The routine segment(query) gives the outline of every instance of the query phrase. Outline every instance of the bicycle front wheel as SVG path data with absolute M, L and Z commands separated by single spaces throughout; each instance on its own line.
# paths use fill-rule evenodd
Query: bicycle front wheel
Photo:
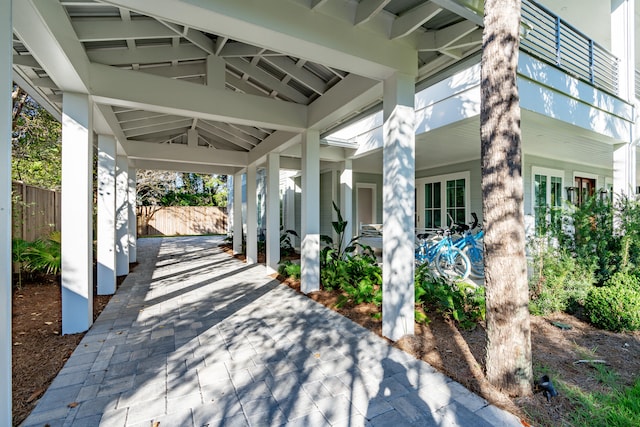
M 463 250 L 464 254 L 467 255 L 471 263 L 471 269 L 470 276 L 476 279 L 480 279 L 484 277 L 484 264 L 483 251 L 478 247 L 470 246 L 466 246 Z
M 438 253 L 435 260 L 435 265 L 437 270 L 440 275 L 451 280 L 455 279 L 464 280 L 468 278 L 471 270 L 471 263 L 468 257 L 459 249 L 455 247 L 446 248 Z

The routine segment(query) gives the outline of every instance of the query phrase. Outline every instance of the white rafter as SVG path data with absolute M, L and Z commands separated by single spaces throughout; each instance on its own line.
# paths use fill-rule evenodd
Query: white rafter
M 406 12 L 394 20 L 391 30 L 390 38 L 395 39 L 403 37 L 412 32 L 433 18 L 442 11 L 442 8 L 435 4 L 430 2 L 426 2 L 421 4 Z
M 381 11 L 391 0 L 361 0 L 358 4 L 356 11 L 355 19 L 354 24 L 358 25 L 362 24 L 366 22 Z

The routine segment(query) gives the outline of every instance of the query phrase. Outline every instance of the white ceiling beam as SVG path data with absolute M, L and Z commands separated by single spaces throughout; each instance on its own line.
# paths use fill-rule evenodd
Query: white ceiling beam
M 231 73 L 227 72 L 226 77 L 226 83 L 234 88 L 239 90 L 244 93 L 255 96 L 267 97 L 269 94 L 262 89 L 257 87 L 249 82 L 238 77 Z
M 397 39 L 406 36 L 433 18 L 442 11 L 442 7 L 430 2 L 425 2 L 401 15 L 395 19 L 392 25 L 390 37 L 392 39 Z
M 59 89 L 52 79 L 48 77 L 45 77 L 41 78 L 35 78 L 31 79 L 33 85 L 37 87 L 41 87 L 53 89 Z
M 136 159 L 133 163 L 134 166 L 139 169 L 152 170 L 162 170 L 178 172 L 223 175 L 234 175 L 240 168 L 236 167 L 187 163 L 183 163 L 171 161 L 157 161 Z
M 470 21 L 463 21 L 438 31 L 428 32 L 421 34 L 418 39 L 417 47 L 419 51 L 438 51 L 444 49 L 470 34 L 478 29 L 477 25 Z
M 292 87 L 287 85 L 260 68 L 240 58 L 227 58 L 226 60 L 228 64 L 246 74 L 255 80 L 297 103 L 305 104 L 309 101 L 307 97 Z
M 207 53 L 195 45 L 189 44 L 183 44 L 176 46 L 169 45 L 141 46 L 133 50 L 125 48 L 115 49 L 95 49 L 87 51 L 87 55 L 92 62 L 108 65 L 139 64 L 149 64 L 175 61 L 202 60 L 206 59 Z
M 272 99 L 202 86 L 176 80 L 169 79 L 92 63 L 90 70 L 91 93 L 96 101 L 123 107 L 148 110 L 217 121 L 228 122 L 277 129 L 299 131 L 307 127 L 307 107 Z
M 89 62 L 82 45 L 77 39 L 75 32 L 69 21 L 68 14 L 59 2 L 36 2 L 32 0 L 13 1 L 13 28 L 15 33 L 29 50 L 37 62 L 43 66 L 48 75 L 61 90 L 82 93 L 89 93 L 86 83 L 88 79 L 88 66 Z
M 94 111 L 97 110 L 101 113 L 100 114 L 104 119 L 112 132 L 105 132 L 105 134 L 110 134 L 114 135 L 117 141 L 117 146 L 118 154 L 122 155 L 126 154 L 122 145 L 121 142 L 126 140 L 126 137 L 122 131 L 120 127 L 117 119 L 111 107 L 103 104 L 94 103 Z
M 18 67 L 13 67 L 12 77 L 13 81 L 17 83 L 20 87 L 28 93 L 30 97 L 34 99 L 38 104 L 44 108 L 55 118 L 59 121 L 62 121 L 61 107 L 57 106 L 49 97 L 50 95 L 45 94 L 41 89 L 34 86 L 30 83 L 30 78 L 24 74 L 24 71 Z
M 321 130 L 350 113 L 363 107 L 382 97 L 382 82 L 350 74 L 344 79 L 331 88 L 322 96 L 309 105 L 308 120 L 309 128 Z
M 106 20 L 102 18 L 81 18 L 73 20 L 72 25 L 80 42 L 105 41 L 143 39 L 148 39 L 169 38 L 175 36 L 175 32 L 153 19 L 137 19 L 134 21 L 122 21 Z
M 251 150 L 255 145 L 247 142 L 243 139 L 229 133 L 217 126 L 208 122 L 201 120 L 198 124 L 198 128 L 206 131 L 210 134 L 218 137 L 230 143 L 247 151 Z
M 229 126 L 231 126 L 246 134 L 255 138 L 259 140 L 262 140 L 268 136 L 269 136 L 269 133 L 254 127 L 238 125 L 236 124 L 232 124 Z
M 138 71 L 163 77 L 174 78 L 203 77 L 206 73 L 206 66 L 204 62 L 200 63 L 190 63 L 173 65 L 146 67 L 141 67 L 136 71 Z
M 296 133 L 280 131 L 276 131 L 264 140 L 251 151 L 249 152 L 248 159 L 248 164 L 259 164 L 265 161 L 267 154 L 274 152 L 278 153 L 284 151 L 292 146 L 301 142 L 301 137 L 300 133 Z
M 184 27 L 181 28 L 180 26 L 169 22 L 164 21 L 160 21 L 162 24 L 171 30 L 176 34 L 181 37 L 183 37 L 209 54 L 215 54 L 215 43 L 211 39 L 201 32 L 192 28 Z
M 125 141 L 123 144 L 125 150 L 130 158 L 147 160 L 183 162 L 197 164 L 206 164 L 239 167 L 246 167 L 248 157 L 247 152 L 223 150 L 219 150 L 200 146 L 196 147 L 190 148 L 182 144 L 161 144 Z
M 140 110 L 138 111 L 130 111 L 118 113 L 115 114 L 118 122 L 122 123 L 144 119 L 148 119 L 156 117 L 162 117 L 167 115 L 163 113 L 144 111 Z
M 161 116 L 157 116 L 152 118 L 147 118 L 131 121 L 125 123 L 121 123 L 121 127 L 125 132 L 130 130 L 137 129 L 152 127 L 165 124 L 174 122 L 178 122 L 191 119 L 187 117 L 174 115 L 165 115 Z
M 363 24 L 369 20 L 375 15 L 381 12 L 383 9 L 391 0 L 363 0 L 358 3 L 356 11 L 355 19 L 354 24 L 357 25 Z
M 277 52 L 271 51 L 265 51 L 265 49 L 261 47 L 250 45 L 244 43 L 238 42 L 227 42 L 221 50 L 219 56 L 224 58 L 233 57 L 246 57 L 259 55 L 262 56 L 282 56 L 282 54 Z
M 37 61 L 34 57 L 29 54 L 20 55 L 15 53 L 13 56 L 13 65 L 17 65 L 22 66 L 39 69 L 42 69 L 42 67 Z
M 385 79 L 397 71 L 412 75 L 417 73 L 416 51 L 409 42 L 389 40 L 388 34 L 373 27 L 355 26 L 343 16 L 335 16 L 318 13 L 299 3 L 276 0 L 262 0 L 258 2 L 251 0 L 216 0 L 193 2 L 170 0 L 104 0 L 104 2 L 126 8 L 208 32 L 283 53 L 297 58 L 301 58 L 376 79 Z
M 180 121 L 170 122 L 157 125 L 149 127 L 144 127 L 127 130 L 123 130 L 127 138 L 133 138 L 137 136 L 152 135 L 160 132 L 169 131 L 175 131 L 180 130 L 179 134 L 180 133 L 185 133 L 187 128 L 191 125 L 191 120 L 187 118 Z
M 329 0 L 311 0 L 310 8 L 312 9 L 312 10 L 320 7 L 328 1 Z
M 291 76 L 294 79 L 315 92 L 322 95 L 326 89 L 326 82 L 313 73 L 296 65 L 296 62 L 289 58 L 282 56 L 276 57 L 265 57 L 263 60 Z
M 242 131 L 226 123 L 218 122 L 211 122 L 203 120 L 200 120 L 198 124 L 203 123 L 218 129 L 249 145 L 249 149 L 254 147 L 260 143 L 260 139 L 253 137 Z
M 431 2 L 440 6 L 443 8 L 448 10 L 468 20 L 481 27 L 483 27 L 483 15 L 463 5 L 459 2 L 455 0 L 430 0 Z

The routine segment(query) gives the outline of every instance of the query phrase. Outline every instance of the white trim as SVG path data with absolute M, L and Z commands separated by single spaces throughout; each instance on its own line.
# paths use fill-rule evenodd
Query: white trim
M 565 171 L 560 169 L 555 169 L 535 166 L 531 166 L 531 193 L 530 191 L 531 202 L 530 206 L 531 212 L 528 214 L 535 216 L 535 208 L 536 204 L 535 191 L 535 175 L 560 177 L 562 180 L 561 186 L 563 191 L 561 191 L 561 200 L 563 203 L 566 199 L 565 189 L 566 183 Z M 547 191 L 547 203 L 549 202 L 550 190 L 550 186 L 548 186 Z
M 371 209 L 372 209 L 371 213 L 372 223 L 378 223 L 379 221 L 377 217 L 377 184 L 373 183 L 356 183 L 356 195 L 355 199 L 356 203 L 356 214 L 355 218 L 359 221 L 359 208 L 357 203 L 359 194 L 358 194 L 360 189 L 372 189 L 372 203 Z M 360 225 L 358 224 L 358 230 Z
M 416 187 L 417 195 L 416 210 L 417 214 L 416 221 L 418 225 L 418 228 L 424 228 L 424 212 L 425 208 L 424 191 L 421 191 L 423 186 L 426 184 L 438 182 L 445 184 L 449 181 L 461 179 L 465 179 L 465 223 L 470 221 L 471 204 L 470 185 L 470 171 L 461 171 L 461 172 L 439 175 L 416 179 Z M 441 198 L 442 202 L 441 212 L 444 223 L 442 226 L 448 226 L 448 219 L 446 215 L 447 206 L 446 201 L 446 185 L 441 185 Z

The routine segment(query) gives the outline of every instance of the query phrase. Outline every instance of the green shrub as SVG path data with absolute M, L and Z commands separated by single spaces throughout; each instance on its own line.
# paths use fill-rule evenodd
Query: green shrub
M 585 311 L 590 320 L 596 327 L 616 332 L 623 331 L 630 331 L 640 329 L 640 291 L 622 286 L 617 284 L 617 286 L 597 287 L 592 288 L 588 294 L 585 303 Z
M 285 277 L 289 277 L 294 279 L 299 280 L 301 276 L 301 268 L 300 264 L 293 263 L 289 260 L 288 260 L 278 265 L 278 274 Z
M 25 265 L 28 270 L 32 272 L 56 275 L 60 274 L 61 270 L 61 236 L 59 232 L 54 232 L 46 239 L 39 239 L 35 241 L 26 249 L 25 254 L 27 258 Z
M 543 243 L 534 250 L 533 265 L 533 273 L 529 284 L 530 296 L 530 312 L 535 315 L 546 315 L 554 312 L 565 311 L 571 312 L 577 305 L 583 305 L 588 292 L 595 280 L 592 267 L 585 263 L 581 263 L 567 250 L 554 248 L 547 244 Z
M 484 293 L 484 288 L 461 282 L 451 284 L 439 277 L 435 277 L 429 270 L 427 266 L 421 266 L 416 270 L 415 291 L 416 303 L 426 306 L 432 306 L 445 317 L 454 319 L 463 328 L 468 329 L 474 327 L 477 322 L 485 319 L 486 311 Z
M 636 291 L 640 291 L 640 281 L 636 275 L 626 272 L 621 272 L 621 271 L 613 274 L 611 278 L 605 282 L 605 286 L 612 287 L 618 286 L 623 288 L 630 289 L 635 289 Z

